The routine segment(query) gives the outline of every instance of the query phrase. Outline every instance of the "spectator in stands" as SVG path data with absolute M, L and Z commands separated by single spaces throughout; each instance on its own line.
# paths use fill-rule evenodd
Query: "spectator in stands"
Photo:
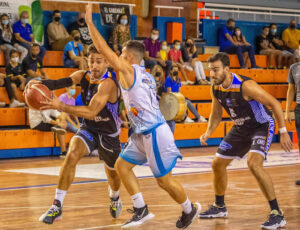
M 66 132 L 64 128 L 62 127 L 66 127 L 66 123 L 61 113 L 56 110 L 34 110 L 30 108 L 29 111 L 29 120 L 30 128 L 32 129 L 41 131 L 46 132 L 54 131 L 57 135 L 61 150 L 61 155 L 66 155 L 65 136 L 64 136 Z
M 167 43 L 166 41 L 162 41 L 161 44 L 161 48 L 159 54 L 160 56 L 159 57 L 164 61 L 168 60 L 170 48 L 169 48 Z
M 79 31 L 82 44 L 83 44 L 83 51 L 85 55 L 88 55 L 88 47 L 93 43 L 88 29 L 87 25 L 85 21 L 85 13 L 81 12 L 78 14 L 77 21 L 73 23 L 68 27 L 68 31 L 70 34 L 75 30 Z
M 165 92 L 170 93 L 170 92 L 177 93 L 179 92 L 181 85 L 181 81 L 179 77 L 178 78 L 179 68 L 177 65 L 172 65 L 171 68 L 170 72 L 170 76 L 166 77 L 165 84 L 164 83 Z M 207 122 L 207 121 L 204 117 L 200 116 L 200 115 L 196 109 L 193 105 L 191 101 L 187 98 L 186 97 L 186 101 L 188 109 L 193 113 L 196 118 L 196 122 Z M 187 123 L 193 123 L 194 121 L 187 116 L 187 117 L 184 122 Z M 173 133 L 175 128 L 174 126 L 170 126 L 170 127 Z M 174 125 L 176 124 L 171 124 Z
M 152 76 L 154 76 L 156 83 L 156 90 L 158 99 L 160 99 L 164 90 L 164 83 L 165 79 L 164 72 L 163 68 L 159 65 L 155 65 L 152 70 L 151 73 Z
M 35 43 L 33 43 L 30 49 L 29 55 L 24 59 L 22 64 L 23 66 L 23 71 L 25 71 L 26 75 L 26 82 L 27 82 L 33 79 L 47 79 L 48 77 L 46 73 L 43 68 L 43 63 L 41 58 L 39 54 L 40 54 L 40 48 L 39 44 Z M 39 69 L 39 73 L 38 71 Z
M 207 81 L 202 63 L 198 58 L 198 54 L 197 49 L 192 38 L 187 38 L 184 43 L 184 45 L 181 49 L 182 54 L 182 58 L 185 64 L 184 63 L 184 67 L 188 70 L 192 71 L 194 70 L 196 77 L 196 84 L 205 85 L 210 84 L 209 81 Z
M 63 50 L 64 48 L 67 43 L 72 40 L 72 38 L 67 31 L 63 24 L 60 23 L 61 18 L 61 14 L 59 10 L 54 10 L 52 16 L 52 22 L 48 24 L 47 31 L 48 40 L 52 50 L 64 51 Z
M 228 19 L 227 22 L 227 26 L 223 27 L 220 32 L 219 37 L 220 50 L 221 52 L 225 52 L 229 54 L 237 54 L 238 58 L 241 68 L 246 68 L 245 62 L 243 56 L 243 52 L 247 52 L 249 56 L 251 64 L 251 68 L 259 68 L 256 64 L 255 59 L 253 46 L 246 46 L 244 45 L 242 46 L 238 43 L 234 41 L 232 36 L 233 36 L 235 26 L 235 22 L 234 19 Z
M 2 36 L 4 41 L 4 44 L 6 48 L 6 57 L 6 63 L 8 63 L 10 59 L 9 58 L 10 51 L 13 49 L 15 49 L 21 54 L 19 58 L 19 63 L 22 63 L 23 59 L 27 56 L 28 52 L 28 50 L 24 47 L 15 42 L 14 38 L 13 37 L 13 30 L 10 24 L 9 23 L 9 16 L 6 14 L 2 14 L 0 18 L 1 22 L 0 24 L 0 28 L 2 32 Z
M 275 67 L 276 67 L 279 69 L 283 68 L 282 67 L 282 55 L 281 51 L 276 49 L 269 41 L 268 37 L 270 28 L 268 27 L 270 26 L 264 26 L 262 32 L 262 34 L 257 37 L 256 41 L 257 49 L 257 53 L 261 55 L 267 55 L 268 57 L 268 64 L 267 64 L 269 69 L 273 69 L 272 63 L 274 62 L 274 58 L 275 59 L 277 63 Z
M 123 46 L 127 41 L 131 40 L 131 39 L 128 16 L 125 14 L 123 14 L 118 17 L 117 24 L 113 29 L 112 38 L 113 49 L 119 56 L 122 51 L 123 47 Z
M 75 101 L 75 105 L 78 106 L 84 106 L 81 96 L 81 94 L 80 94 L 76 97 Z M 78 117 L 79 122 L 82 123 L 82 118 L 80 117 Z
M 182 58 L 182 54 L 180 50 L 181 46 L 181 44 L 179 40 L 174 40 L 173 43 L 173 48 L 170 50 L 169 55 L 169 60 L 171 60 L 173 65 L 177 65 L 179 68 L 185 81 L 182 81 L 181 83 L 182 85 L 193 84 L 193 82 L 189 80 L 188 80 L 184 66 L 184 63 Z
M 242 33 L 241 29 L 239 27 L 235 27 L 234 32 L 232 37 L 235 42 L 242 46 L 251 46 L 251 44 L 247 42 L 245 37 Z M 243 55 L 245 66 L 247 69 L 248 67 L 249 56 L 247 52 L 244 52 Z
M 20 88 L 23 92 L 25 85 L 26 80 L 24 77 L 24 72 L 22 66 L 19 62 L 19 55 L 18 51 L 14 50 L 11 50 L 10 55 L 10 60 L 7 66 L 6 67 L 6 72 L 5 85 L 6 89 L 10 102 L 10 106 L 11 108 L 18 107 L 24 107 L 26 103 L 23 103 L 17 100 L 17 89 Z
M 299 50 L 300 32 L 300 30 L 297 29 L 297 25 L 296 20 L 291 20 L 290 23 L 289 28 L 285 29 L 282 34 L 282 39 L 293 54 L 295 55 L 298 60 L 299 61 L 300 61 Z
M 19 44 L 20 45 L 24 47 L 28 50 L 30 50 L 30 48 L 35 41 L 34 38 L 31 25 L 28 23 L 29 17 L 29 15 L 27 11 L 22 11 L 20 15 L 20 20 L 14 23 L 13 26 L 13 32 L 16 40 Z M 39 55 L 42 60 L 44 56 L 46 51 L 44 47 L 40 47 L 40 51 Z
M 0 74 L 0 86 L 3 86 L 5 83 L 5 79 L 6 75 L 1 73 Z M 1 101 L 0 103 L 0 107 L 5 107 L 6 105 L 6 103 Z
M 159 38 L 159 33 L 158 29 L 152 28 L 151 33 L 151 37 L 148 38 L 144 40 L 145 48 L 146 49 L 145 56 L 145 68 L 152 70 L 153 67 L 157 64 L 161 65 L 166 71 L 166 75 L 168 75 L 172 64 L 171 61 L 165 60 L 167 61 L 162 60 L 160 56 L 161 44 L 158 38 Z
M 83 47 L 81 43 L 80 42 L 80 35 L 79 31 L 75 30 L 71 33 L 73 40 L 67 43 L 64 49 L 63 58 L 64 66 L 68 68 L 78 68 L 79 66 L 79 69 L 84 70 L 87 68 L 87 58 L 84 56 L 83 51 Z

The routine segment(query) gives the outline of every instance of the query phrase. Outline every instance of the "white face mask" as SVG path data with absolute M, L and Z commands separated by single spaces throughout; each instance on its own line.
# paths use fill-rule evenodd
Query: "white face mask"
M 168 47 L 165 45 L 163 45 L 162 48 L 162 50 L 167 50 Z
M 176 45 L 175 48 L 177 50 L 181 49 L 180 48 L 180 45 Z
M 9 20 L 4 20 L 3 19 L 2 24 L 6 25 L 9 24 Z
M 151 34 L 151 39 L 153 40 L 157 40 L 158 39 L 158 35 Z
M 17 63 L 18 61 L 19 63 L 19 58 L 17 57 L 13 57 L 15 58 L 11 58 L 12 61 Z

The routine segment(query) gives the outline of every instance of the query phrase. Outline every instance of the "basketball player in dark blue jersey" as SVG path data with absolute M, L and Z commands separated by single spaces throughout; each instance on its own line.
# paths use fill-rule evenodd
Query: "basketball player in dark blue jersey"
M 249 78 L 232 73 L 229 68 L 230 64 L 228 55 L 224 53 L 219 53 L 208 59 L 211 79 L 213 84 L 212 89 L 212 109 L 207 130 L 199 139 L 204 146 L 206 141 L 217 127 L 222 118 L 222 106 L 226 111 L 234 122 L 234 126 L 224 138 L 219 147 L 212 163 L 214 178 L 214 188 L 216 199 L 215 203 L 209 207 L 207 211 L 200 213 L 200 218 L 213 218 L 224 217 L 228 215 L 227 209 L 224 201 L 224 197 L 227 185 L 227 174 L 226 167 L 231 163 L 233 159 L 239 159 L 243 157 L 248 153 L 248 166 L 257 181 L 262 192 L 268 201 L 271 209 L 271 213 L 266 222 L 260 226 L 265 229 L 276 229 L 286 225 L 283 213 L 279 208 L 276 198 L 272 180 L 263 167 L 263 163 L 271 144 L 274 130 L 274 122 L 271 111 L 266 108 L 267 105 L 271 108 L 278 123 L 280 132 L 280 142 L 283 149 L 288 152 L 292 149 L 292 144 L 286 129 L 282 108 L 279 102 L 272 96 L 264 90 L 254 81 Z
M 105 170 L 108 180 L 111 201 L 110 210 L 112 216 L 116 218 L 121 214 L 122 206 L 121 200 L 119 199 L 120 179 L 115 169 L 115 163 L 121 151 L 119 138 L 121 122 L 118 116 L 118 111 L 120 95 L 120 90 L 115 75 L 107 70 L 108 64 L 105 58 L 96 50 L 94 46 L 89 47 L 89 58 L 88 56 L 89 71 L 82 70 L 74 72 L 70 77 L 57 80 L 44 80 L 40 82 L 34 81 L 29 82 L 27 87 L 31 87 L 32 84 L 41 83 L 45 84 L 51 90 L 68 87 L 74 84 L 81 84 L 81 94 L 84 106 L 69 106 L 59 101 L 58 98 L 47 98 L 42 109 L 55 109 L 77 116 L 84 118 L 80 129 L 72 139 L 63 165 L 60 171 L 59 181 L 53 205 L 49 210 L 40 217 L 40 221 L 50 225 L 56 220 L 61 218 L 63 201 L 68 189 L 73 181 L 75 174 L 75 168 L 80 159 L 94 150 L 97 149 L 99 153 L 99 157 L 104 160 Z

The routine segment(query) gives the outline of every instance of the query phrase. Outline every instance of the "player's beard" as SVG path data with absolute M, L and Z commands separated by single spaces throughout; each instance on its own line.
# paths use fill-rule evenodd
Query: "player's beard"
M 226 74 L 223 72 L 221 79 L 218 79 L 214 80 L 214 85 L 219 85 L 223 84 L 224 80 L 225 82 Z

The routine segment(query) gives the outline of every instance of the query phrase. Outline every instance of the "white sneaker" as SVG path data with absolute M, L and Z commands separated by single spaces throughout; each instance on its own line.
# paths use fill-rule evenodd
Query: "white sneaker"
M 25 103 L 23 103 L 15 99 L 16 100 L 13 100 L 12 104 L 11 102 L 9 106 L 10 108 L 23 107 L 25 106 Z
M 186 81 L 181 81 L 181 85 L 188 85 L 188 82 Z
M 4 102 L 0 102 L 0 107 L 5 107 L 6 105 L 6 103 Z
M 188 85 L 193 85 L 194 83 L 195 82 L 189 80 L 187 81 Z
M 191 118 L 187 117 L 186 118 L 184 121 L 184 123 L 194 123 L 194 122 Z
M 199 116 L 201 117 L 196 121 L 202 123 L 207 123 L 207 118 L 206 120 L 203 116 Z

